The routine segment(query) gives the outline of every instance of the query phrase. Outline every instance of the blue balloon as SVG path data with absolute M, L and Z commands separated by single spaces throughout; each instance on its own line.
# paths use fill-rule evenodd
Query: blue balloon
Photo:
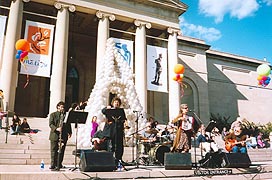
M 20 58 L 20 54 L 16 54 L 15 58 L 18 59 Z
M 21 50 L 17 50 L 17 52 L 19 55 L 24 51 Z

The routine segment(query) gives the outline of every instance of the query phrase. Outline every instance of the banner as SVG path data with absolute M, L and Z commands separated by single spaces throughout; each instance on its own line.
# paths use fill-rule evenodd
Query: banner
M 6 23 L 6 18 L 8 17 L 4 16 L 1 16 L 0 14 L 0 57 L 1 61 L 0 62 L 2 62 L 2 58 L 1 60 L 2 56 L 2 54 L 4 39 L 4 35 L 5 29 L 6 25 L 5 27 Z
M 133 45 L 133 41 L 121 39 L 115 38 L 113 38 L 114 42 L 115 42 L 115 46 L 118 50 L 118 52 L 120 52 L 123 57 L 127 62 L 133 71 L 133 60 L 134 54 L 132 53 L 134 53 L 133 49 L 134 49 Z
M 30 50 L 28 56 L 28 60 L 24 60 L 25 67 L 21 66 L 20 74 L 28 74 L 30 75 L 46 77 L 50 77 L 51 64 L 52 50 L 53 39 L 54 29 L 54 25 L 52 25 L 36 22 L 30 21 L 26 21 L 25 33 L 24 37 L 30 44 Z
M 165 48 L 155 46 L 147 45 L 147 89 L 152 91 L 167 92 L 167 49 Z

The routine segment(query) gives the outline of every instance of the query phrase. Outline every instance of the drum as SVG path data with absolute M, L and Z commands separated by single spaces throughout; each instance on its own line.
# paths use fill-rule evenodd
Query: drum
M 157 160 L 162 164 L 164 164 L 164 154 L 168 152 L 170 152 L 170 148 L 167 146 L 161 145 L 157 145 L 159 146 L 156 146 L 152 148 L 151 148 L 149 152 L 151 157 L 153 157 L 153 159 Z

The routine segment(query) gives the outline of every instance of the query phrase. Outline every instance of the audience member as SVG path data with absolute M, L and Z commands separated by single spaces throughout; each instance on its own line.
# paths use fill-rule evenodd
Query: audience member
M 226 135 L 228 135 L 230 133 L 228 132 L 226 127 L 223 127 L 221 134 L 222 139 L 224 140 Z
M 20 124 L 20 128 L 21 132 L 26 133 L 30 133 L 31 130 L 26 118 L 23 118 L 23 121 L 21 125 Z
M 11 132 L 12 135 L 20 133 L 20 129 L 21 121 L 19 117 L 17 116 L 19 115 L 14 114 L 12 121 L 11 130 L 10 128 Z
M 257 137 L 257 144 L 258 148 L 264 148 L 266 146 L 264 141 L 263 138 L 263 133 L 261 132 L 260 131 Z
M 252 134 L 250 134 L 250 135 L 246 142 L 247 148 L 252 149 L 252 148 L 256 148 L 257 146 L 257 142 L 256 137 Z

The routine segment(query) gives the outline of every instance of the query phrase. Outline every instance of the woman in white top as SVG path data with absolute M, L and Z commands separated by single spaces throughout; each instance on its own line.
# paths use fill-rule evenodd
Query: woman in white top
M 193 135 L 193 128 L 194 118 L 190 116 L 187 115 L 188 111 L 188 105 L 186 104 L 181 104 L 180 107 L 180 112 L 178 116 L 172 121 L 173 124 L 177 124 L 178 129 L 177 130 L 172 149 L 172 152 L 189 152 L 189 149 L 191 149 L 191 138 Z

